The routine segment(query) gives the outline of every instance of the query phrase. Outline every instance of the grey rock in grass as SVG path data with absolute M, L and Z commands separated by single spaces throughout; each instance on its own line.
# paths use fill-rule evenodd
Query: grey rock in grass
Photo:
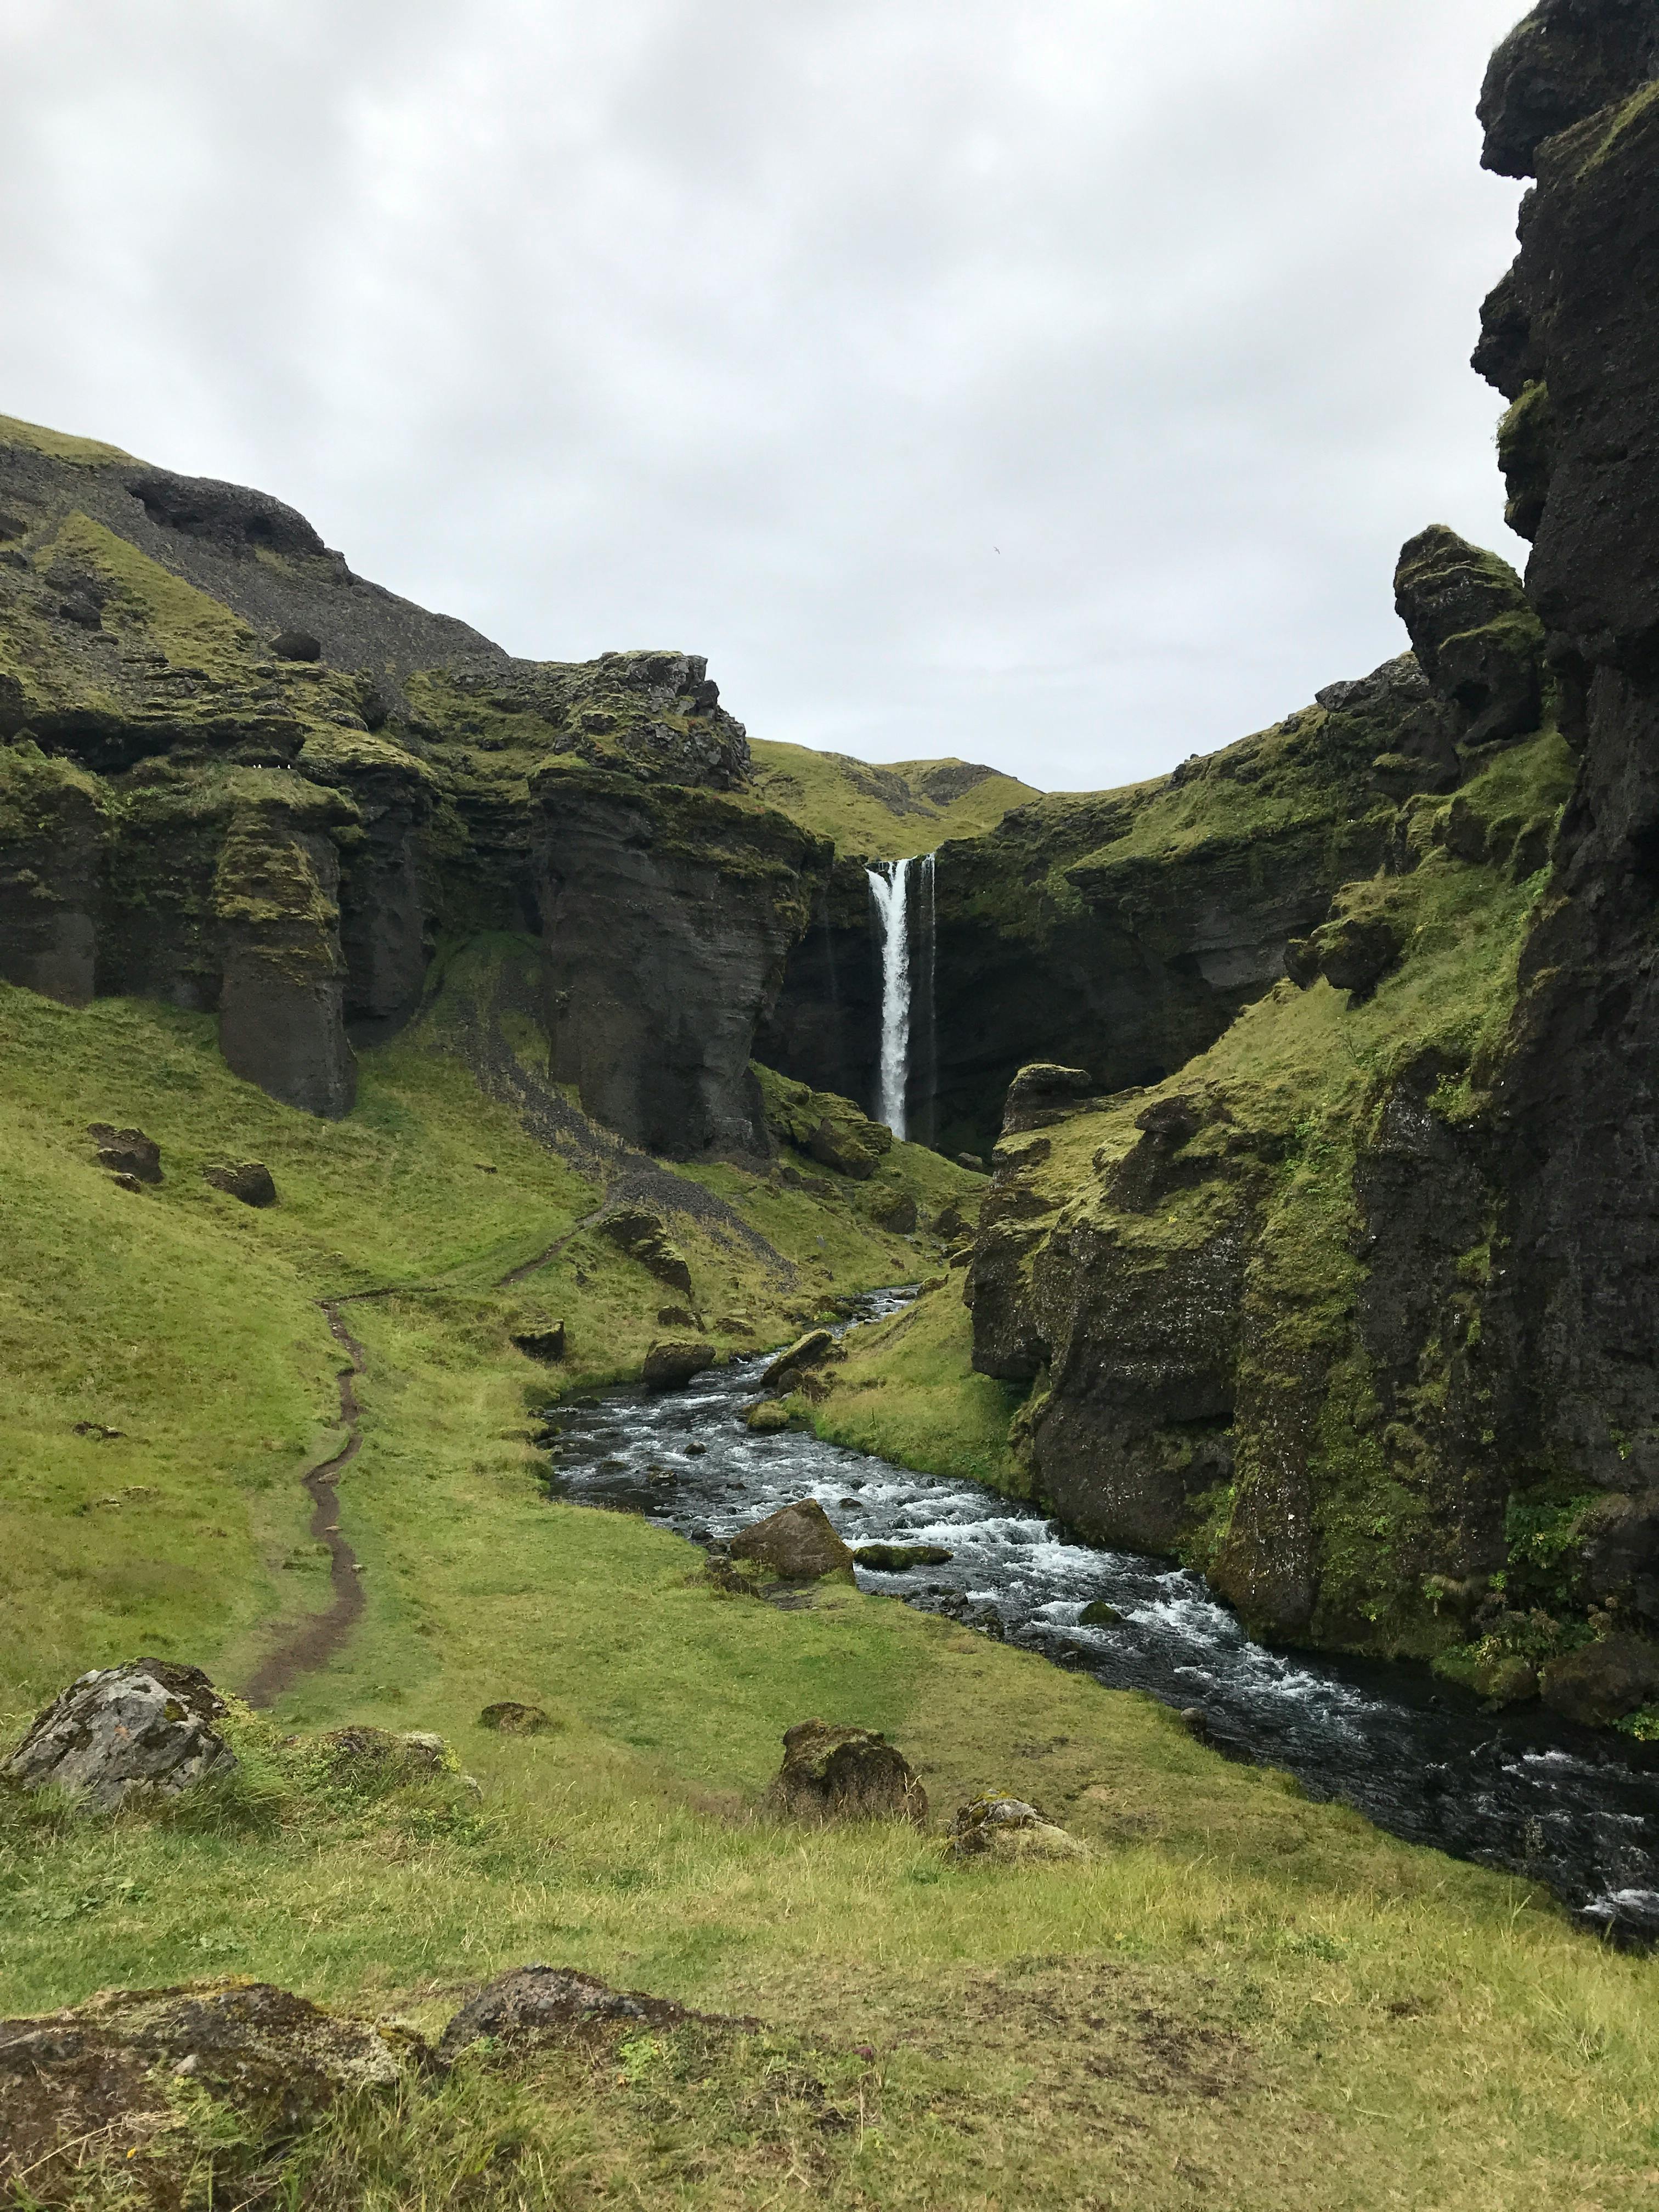
M 229 1773 L 238 1762 L 216 1727 L 228 1710 L 206 1674 L 194 1667 L 156 1659 L 143 1659 L 82 1675 L 40 1715 L 0 1772 L 27 1789 L 52 1784 L 81 1796 L 99 1810 L 114 1809 L 135 1789 L 152 1789 L 175 1795 L 212 1776 Z
M 619 1990 L 576 1968 L 532 1965 L 507 1972 L 484 1986 L 450 2021 L 437 2046 L 440 2061 L 451 2061 L 470 2045 L 483 2039 L 512 2047 L 570 2038 L 614 2024 L 671 2027 L 689 2021 L 729 2027 L 754 2027 L 755 2021 L 691 2012 L 673 2002 L 636 1991 Z

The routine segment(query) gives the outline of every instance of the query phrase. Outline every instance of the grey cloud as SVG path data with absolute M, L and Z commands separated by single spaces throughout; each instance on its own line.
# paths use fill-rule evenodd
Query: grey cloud
M 1473 106 L 1485 59 L 1519 0 L 15 0 L 0 27 L 8 148 L 0 408 L 116 441 L 173 466 L 258 483 L 303 507 L 358 568 L 532 654 L 581 657 L 621 643 L 678 642 L 704 653 L 752 732 L 893 757 L 959 751 L 1060 787 L 1129 781 L 1257 726 L 1400 647 L 1389 584 L 1398 544 L 1431 518 L 1508 550 L 1491 446 L 1498 402 L 1466 368 L 1480 295 L 1509 258 L 1516 191 L 1480 173 Z

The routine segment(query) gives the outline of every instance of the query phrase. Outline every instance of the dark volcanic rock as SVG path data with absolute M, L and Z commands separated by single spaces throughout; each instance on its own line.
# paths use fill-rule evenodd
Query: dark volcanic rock
M 807 1499 L 793 1503 L 739 1531 L 730 1541 L 732 1558 L 751 1560 L 783 1581 L 810 1581 L 850 1570 L 854 1556 L 816 1500 Z
M 271 650 L 277 658 L 298 662 L 316 662 L 323 657 L 320 641 L 309 632 L 294 629 L 282 631 L 272 641 Z
M 686 1339 L 669 1339 L 653 1343 L 646 1353 L 642 1372 L 644 1383 L 648 1389 L 663 1392 L 684 1389 L 697 1376 L 715 1364 L 718 1356 L 714 1346 Z
M 866 1729 L 811 1720 L 792 1728 L 784 1735 L 785 1759 L 769 1794 L 773 1807 L 792 1817 L 823 1820 L 898 1819 L 925 1826 L 927 1814 L 927 1793 L 903 1756 L 884 1735 Z
M 1613 1634 L 1549 1664 L 1542 1672 L 1540 1687 L 1545 1704 L 1567 1718 L 1589 1725 L 1608 1725 L 1659 1698 L 1659 1644 L 1630 1634 Z
M 1532 176 L 1543 143 L 1630 94 L 1659 71 L 1659 27 L 1650 0 L 1542 0 L 1498 47 L 1489 67 L 1477 112 L 1486 137 L 1482 166 L 1504 175 Z
M 1395 575 L 1395 606 L 1410 635 L 1418 659 L 1433 687 L 1462 712 L 1462 741 L 1476 746 L 1516 737 L 1538 728 L 1542 702 L 1542 631 L 1514 571 L 1497 555 L 1475 547 L 1443 526 L 1433 526 L 1403 548 Z
M 749 1066 L 756 1029 L 781 985 L 786 954 L 806 923 L 812 886 L 827 866 L 828 850 L 781 815 L 707 791 L 644 787 L 622 776 L 562 765 L 539 777 L 547 1014 L 555 1079 L 575 1084 L 586 1111 L 650 1152 L 672 1158 L 767 1155 L 771 1148 L 758 1085 Z
M 203 1169 L 204 1181 L 251 1207 L 264 1208 L 277 1203 L 277 1192 L 270 1171 L 263 1163 L 249 1161 L 238 1164 L 211 1164 Z
M 211 1776 L 229 1773 L 238 1762 L 216 1727 L 227 1710 L 207 1676 L 196 1668 L 167 1661 L 147 1659 L 82 1675 L 37 1717 L 3 1770 L 9 1780 L 28 1788 L 48 1784 L 81 1796 L 98 1809 L 112 1809 L 135 1789 L 152 1788 L 174 1795 Z
M 535 1322 L 523 1324 L 513 1332 L 511 1340 L 515 1346 L 528 1358 L 544 1363 L 556 1363 L 564 1358 L 567 1347 L 566 1325 L 562 1320 Z
M 128 2154 L 152 2151 L 167 2165 L 167 2079 L 205 2093 L 236 2116 L 242 2143 L 252 2150 L 313 2124 L 341 2097 L 394 2089 L 425 2056 L 425 2047 L 410 2030 L 386 2030 L 326 2013 L 301 1997 L 268 1984 L 204 1983 L 157 1990 L 105 1991 L 71 2010 L 0 2023 L 0 2185 L 9 2179 L 33 2204 L 69 2201 L 58 2194 L 85 2176 L 85 2147 L 96 2142 L 118 2167 Z M 153 2172 L 127 2166 L 120 2185 L 131 2188 L 135 2172 Z M 182 2193 L 185 2175 L 168 2176 Z M 187 2164 L 195 2153 L 179 2146 Z
M 163 1180 L 160 1145 L 137 1128 L 118 1129 L 110 1124 L 94 1123 L 88 1127 L 97 1146 L 99 1164 L 114 1175 L 129 1176 L 138 1182 L 158 1186 Z
M 530 2046 L 542 2041 L 562 2039 L 613 2023 L 665 2028 L 697 2016 L 673 2002 L 636 1992 L 619 1990 L 574 1968 L 530 1965 L 497 1977 L 453 2017 L 438 2045 L 440 2058 L 451 2061 L 469 2045 L 487 2038 L 511 2048 Z

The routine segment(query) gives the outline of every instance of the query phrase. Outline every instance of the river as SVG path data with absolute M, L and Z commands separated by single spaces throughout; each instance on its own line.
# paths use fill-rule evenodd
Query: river
M 1272 1650 L 1251 1639 L 1196 1575 L 1152 1559 L 1087 1546 L 1033 1508 L 966 1480 L 923 1475 L 800 1432 L 757 1434 L 744 1425 L 769 1354 L 708 1372 L 685 1391 L 659 1395 L 625 1389 L 550 1408 L 550 1492 L 573 1503 L 634 1512 L 707 1547 L 795 1498 L 817 1498 L 848 1543 L 933 1544 L 952 1553 L 949 1564 L 900 1574 L 857 1569 L 860 1588 L 954 1617 L 1115 1689 L 1137 1689 L 1182 1711 L 1198 1710 L 1221 1753 L 1290 1771 L 1314 1798 L 1342 1800 L 1405 1839 L 1543 1882 L 1590 1925 L 1632 1943 L 1659 1940 L 1659 1750 L 1573 1729 L 1531 1706 L 1491 1716 L 1470 1697 L 1415 1668 L 1354 1662 Z M 858 1319 L 896 1311 L 911 1294 L 895 1291 L 860 1301 Z M 1085 1627 L 1079 1614 L 1102 1600 L 1121 1615 L 1116 1626 Z

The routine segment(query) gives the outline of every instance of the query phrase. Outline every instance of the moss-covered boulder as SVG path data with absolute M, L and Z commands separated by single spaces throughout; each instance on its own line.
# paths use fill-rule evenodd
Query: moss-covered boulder
M 816 1499 L 799 1500 L 744 1528 L 731 1540 L 729 1549 L 733 1559 L 750 1561 L 783 1581 L 811 1582 L 830 1575 L 850 1572 L 854 1556 Z
M 928 1806 L 925 1790 L 903 1755 L 884 1735 L 862 1728 L 830 1723 L 814 1719 L 792 1728 L 784 1735 L 785 1760 L 768 1795 L 772 1808 L 793 1818 L 819 1821 L 895 1820 L 925 1826 Z
M 658 1340 L 648 1347 L 643 1364 L 642 1378 L 647 1389 L 661 1393 L 684 1389 L 699 1375 L 715 1364 L 719 1355 L 714 1345 L 684 1337 Z
M 1409 633 L 1417 657 L 1430 681 L 1463 714 L 1462 742 L 1477 746 L 1516 738 L 1538 728 L 1542 708 L 1544 631 L 1513 568 L 1498 555 L 1473 545 L 1444 526 L 1434 525 L 1403 547 L 1395 578 L 1396 608 Z

